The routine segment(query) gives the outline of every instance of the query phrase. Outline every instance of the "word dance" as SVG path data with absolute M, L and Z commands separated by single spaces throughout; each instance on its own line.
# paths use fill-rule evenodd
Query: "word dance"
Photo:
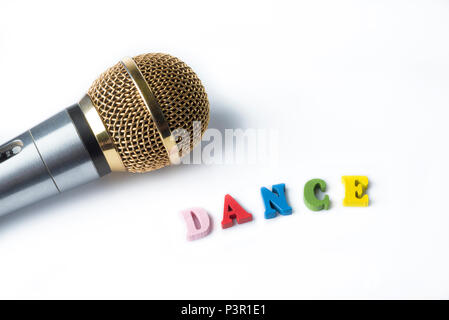
M 265 219 L 272 219 L 280 215 L 288 215 L 292 214 L 292 209 L 287 202 L 285 194 L 285 184 L 277 184 L 272 186 L 272 191 L 262 186 L 261 194 L 265 209 L 264 215 Z M 180 211 L 187 227 L 187 240 L 191 241 L 206 237 L 211 231 L 211 220 L 206 210 L 198 207 L 188 209 Z M 342 181 L 345 186 L 345 196 L 343 200 L 343 206 L 360 207 L 366 207 L 369 203 L 369 198 L 366 192 L 368 185 L 368 178 L 365 176 L 343 176 Z M 318 191 L 326 192 L 326 184 L 324 180 L 320 179 L 312 179 L 307 182 L 304 187 L 304 203 L 310 210 L 315 211 L 328 210 L 330 207 L 330 198 L 326 194 L 323 199 L 318 199 L 317 195 Z M 226 194 L 224 200 L 223 218 L 221 224 L 223 229 L 232 227 L 235 219 L 237 224 L 240 224 L 252 221 L 252 214 L 248 212 L 230 195 Z

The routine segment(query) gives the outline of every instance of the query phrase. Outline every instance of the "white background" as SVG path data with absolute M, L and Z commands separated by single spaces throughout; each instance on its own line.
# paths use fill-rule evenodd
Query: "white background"
M 448 116 L 449 100 L 449 1 L 440 1 L 130 1 L 89 1 L 1 1 L 0 6 L 0 139 L 6 141 L 78 100 L 100 73 L 124 56 L 150 52 L 168 52 L 183 59 L 195 70 L 205 85 L 211 104 L 210 128 L 256 128 L 278 130 L 279 165 L 195 165 L 167 168 L 143 175 L 113 174 L 91 184 L 0 219 L 0 298 L 275 298 L 449 298 L 449 219 L 447 199 L 449 180 Z M 214 219 L 214 230 L 208 237 L 192 243 L 185 240 L 185 225 L 177 212 L 193 206 L 205 207 Z M 286 182 L 288 200 L 294 211 L 290 216 L 264 220 L 260 187 Z M 368 175 L 370 203 L 369 208 L 348 208 L 341 206 L 344 192 L 341 175 Z M 316 213 L 308 210 L 301 199 L 306 180 L 317 177 L 326 180 L 332 203 L 330 211 Z M 254 221 L 222 231 L 220 224 L 225 193 L 231 193 L 254 217 Z

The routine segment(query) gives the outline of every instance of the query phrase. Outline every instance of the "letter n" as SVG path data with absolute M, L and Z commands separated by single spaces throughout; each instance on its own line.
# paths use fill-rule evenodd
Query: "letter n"
M 265 218 L 267 219 L 276 218 L 276 212 L 282 215 L 290 215 L 292 212 L 292 208 L 288 204 L 286 200 L 285 193 L 285 184 L 278 184 L 272 186 L 273 192 L 264 187 L 261 188 L 261 192 L 265 207 Z

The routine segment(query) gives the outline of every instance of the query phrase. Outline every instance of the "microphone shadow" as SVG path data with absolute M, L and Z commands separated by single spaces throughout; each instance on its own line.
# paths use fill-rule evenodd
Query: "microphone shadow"
M 32 216 L 54 213 L 55 209 L 64 210 L 64 206 L 67 206 L 71 202 L 85 201 L 86 196 L 100 191 L 104 193 L 120 188 L 125 189 L 129 185 L 141 183 L 142 180 L 151 179 L 151 183 L 158 183 L 159 179 L 172 179 L 175 183 L 184 176 L 191 176 L 193 170 L 205 170 L 207 165 L 188 165 L 183 164 L 176 166 L 171 166 L 159 169 L 151 172 L 139 174 L 123 173 L 112 173 L 102 178 L 52 197 L 43 200 L 0 217 L 0 230 L 9 228 L 27 219 Z M 216 129 L 221 132 L 224 138 L 225 129 L 231 129 L 238 128 L 242 119 L 237 115 L 219 104 L 215 104 L 211 110 L 209 125 L 209 129 Z M 201 145 L 204 149 L 205 142 Z
M 240 114 L 235 113 L 231 110 L 223 105 L 219 103 L 213 105 L 213 109 L 211 108 L 209 125 L 208 126 L 209 129 L 216 129 L 221 132 L 224 137 L 225 129 L 233 129 L 242 128 L 243 119 L 242 119 Z

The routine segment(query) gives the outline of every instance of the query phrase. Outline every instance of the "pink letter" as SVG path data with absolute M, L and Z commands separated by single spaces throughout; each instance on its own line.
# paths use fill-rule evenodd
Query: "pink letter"
M 187 240 L 191 241 L 199 239 L 204 237 L 208 235 L 211 231 L 211 227 L 210 218 L 206 210 L 202 208 L 196 207 L 197 208 L 192 208 L 184 210 L 180 212 L 184 219 L 186 223 L 187 229 Z

